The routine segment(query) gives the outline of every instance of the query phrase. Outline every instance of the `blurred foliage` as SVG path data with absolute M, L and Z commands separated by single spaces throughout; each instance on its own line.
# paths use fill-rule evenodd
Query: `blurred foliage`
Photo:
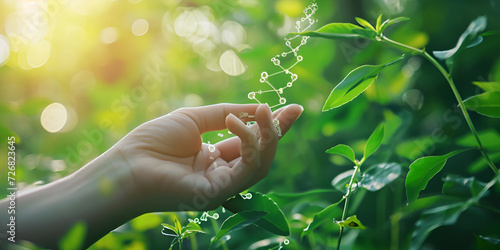
M 2 139 L 14 134 L 17 138 L 17 178 L 20 189 L 47 183 L 73 172 L 109 148 L 128 132 L 140 124 L 181 107 L 205 105 L 223 102 L 248 103 L 247 93 L 259 87 L 260 73 L 273 67 L 270 58 L 284 50 L 283 38 L 293 27 L 309 0 L 164 0 L 160 1 L 132 0 L 109 1 L 89 0 L 5 0 L 0 3 L 0 39 L 8 40 L 8 60 L 0 63 L 0 134 Z M 372 166 L 382 162 L 396 162 L 403 168 L 401 176 L 377 192 L 360 191 L 354 196 L 349 209 L 367 228 L 362 231 L 347 229 L 342 242 L 345 249 L 374 249 L 407 248 L 417 220 L 423 209 L 433 207 L 458 208 L 461 214 L 454 226 L 444 226 L 433 231 L 422 246 L 432 249 L 459 249 L 498 244 L 500 191 L 498 184 L 491 190 L 483 207 L 473 207 L 464 211 L 451 200 L 431 198 L 440 193 L 446 174 L 469 178 L 473 173 L 477 182 L 489 182 L 491 173 L 477 151 L 468 151 L 449 159 L 443 171 L 437 174 L 420 193 L 420 198 L 408 208 L 405 195 L 404 180 L 410 163 L 421 156 L 445 154 L 470 143 L 472 139 L 448 85 L 436 69 L 419 57 L 413 57 L 399 66 L 387 67 L 367 90 L 355 100 L 329 112 L 320 112 L 330 91 L 353 69 L 362 64 L 382 64 L 402 54 L 397 50 L 362 39 L 332 41 L 312 38 L 299 50 L 304 60 L 294 68 L 299 78 L 285 95 L 288 102 L 302 104 L 306 111 L 282 140 L 269 176 L 251 189 L 263 193 L 273 193 L 290 224 L 291 235 L 284 249 L 330 249 L 336 246 L 339 227 L 333 223 L 325 223 L 301 240 L 300 235 L 316 214 L 343 196 L 330 185 L 337 175 L 352 169 L 352 163 L 342 156 L 325 154 L 325 150 L 341 143 L 351 146 L 356 156 L 363 154 L 367 138 L 379 123 L 385 122 L 385 136 L 381 148 L 366 161 L 365 166 Z M 483 15 L 489 19 L 486 31 L 500 30 L 500 1 L 443 0 L 439 1 L 369 0 L 340 1 L 318 0 L 317 28 L 331 22 L 351 22 L 359 16 L 373 23 L 380 13 L 389 18 L 405 16 L 411 20 L 387 28 L 385 32 L 391 39 L 430 51 L 451 49 L 471 20 Z M 161 234 L 161 223 L 173 224 L 177 218 L 183 226 L 200 213 L 161 213 L 141 216 L 118 228 L 95 244 L 91 249 L 166 249 L 173 240 Z M 464 98 L 483 93 L 473 82 L 500 82 L 500 35 L 485 36 L 482 44 L 462 52 L 455 60 L 453 74 L 457 87 Z M 285 239 L 251 226 L 221 238 L 230 249 L 265 249 L 279 246 Z M 469 112 L 477 128 L 483 134 L 493 161 L 500 162 L 498 141 L 500 120 Z M 193 235 L 183 242 L 184 248 L 206 249 L 223 220 L 231 214 L 219 212 L 221 219 L 203 222 L 200 227 L 207 233 Z M 54 101 L 66 108 L 66 119 L 57 133 L 49 133 L 41 124 L 43 110 Z M 224 51 L 233 51 L 244 67 L 227 68 L 220 59 Z M 316 189 L 331 189 L 333 192 L 314 192 L 304 196 L 285 196 Z M 328 211 L 329 216 L 339 219 L 343 208 L 335 207 Z M 221 139 L 216 132 L 203 139 L 212 143 Z M 6 180 L 6 163 L 2 161 L 0 179 Z M 5 43 L 0 43 L 0 61 L 5 53 Z M 7 184 L 2 180 L 0 193 L 5 195 Z M 0 154 L 6 155 L 7 149 L 2 145 Z

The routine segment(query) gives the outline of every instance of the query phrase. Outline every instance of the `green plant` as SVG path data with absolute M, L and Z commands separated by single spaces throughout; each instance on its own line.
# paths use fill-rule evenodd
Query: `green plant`
M 344 144 L 340 144 L 325 151 L 330 154 L 337 154 L 343 156 L 349 160 L 355 165 L 354 170 L 350 170 L 339 175 L 333 180 L 332 185 L 338 190 L 345 194 L 339 201 L 329 206 L 314 216 L 313 221 L 306 227 L 302 233 L 302 237 L 308 235 L 316 228 L 326 221 L 332 219 L 334 210 L 338 205 L 344 201 L 342 216 L 340 222 L 333 218 L 333 222 L 340 226 L 340 230 L 337 248 L 340 248 L 342 238 L 345 227 L 360 229 L 366 229 L 355 214 L 346 218 L 348 211 L 350 199 L 356 190 L 362 188 L 371 191 L 377 191 L 389 184 L 401 175 L 401 166 L 396 163 L 381 163 L 370 167 L 362 171 L 361 169 L 363 164 L 369 156 L 376 152 L 381 145 L 384 137 L 384 125 L 380 124 L 367 140 L 363 156 L 360 160 L 356 159 L 355 154 L 352 148 Z
M 164 223 L 161 225 L 165 228 L 163 228 L 162 233 L 163 235 L 170 236 L 174 237 L 169 248 L 170 249 L 172 249 L 178 242 L 179 244 L 179 249 L 182 249 L 182 244 L 183 240 L 197 233 L 204 233 L 198 224 L 192 222 L 187 225 L 183 227 L 181 226 L 180 222 L 176 218 L 173 225 L 168 224 Z M 164 230 L 168 230 L 172 232 L 173 233 L 168 233 L 164 232 Z
M 328 39 L 357 38 L 367 39 L 392 46 L 402 50 L 407 53 L 385 64 L 379 65 L 365 65 L 352 70 L 331 92 L 323 107 L 324 112 L 341 106 L 351 101 L 366 90 L 377 78 L 380 72 L 386 67 L 402 61 L 409 56 L 422 56 L 438 69 L 448 83 L 458 103 L 460 109 L 475 140 L 475 145 L 482 155 L 494 174 L 490 182 L 482 183 L 472 179 L 454 176 L 450 176 L 444 180 L 443 196 L 448 195 L 453 190 L 461 188 L 468 190 L 469 194 L 456 202 L 425 210 L 420 218 L 416 223 L 416 228 L 412 236 L 411 249 L 418 249 L 431 231 L 440 226 L 454 224 L 462 212 L 473 205 L 480 205 L 479 201 L 488 191 L 492 186 L 500 180 L 497 168 L 488 155 L 469 115 L 467 109 L 475 111 L 480 114 L 496 118 L 500 117 L 500 83 L 482 82 L 474 83 L 487 92 L 471 97 L 464 102 L 458 91 L 452 77 L 453 68 L 457 54 L 465 49 L 473 47 L 481 43 L 485 34 L 481 35 L 486 27 L 486 17 L 482 16 L 472 21 L 466 31 L 462 34 L 454 48 L 444 51 L 433 51 L 434 56 L 438 59 L 445 61 L 448 71 L 424 49 L 415 48 L 388 38 L 383 33 L 387 27 L 409 19 L 404 17 L 400 17 L 383 21 L 380 14 L 374 26 L 362 18 L 355 18 L 359 25 L 347 23 L 331 23 L 315 31 L 308 31 L 297 34 L 305 36 L 328 38 Z M 379 126 L 367 141 L 363 158 L 359 161 L 355 159 L 354 151 L 348 146 L 340 144 L 330 149 L 326 153 L 339 154 L 347 158 L 355 164 L 355 169 L 348 174 L 334 180 L 332 184 L 337 188 L 347 188 L 342 199 L 326 208 L 316 215 L 314 219 L 301 235 L 306 235 L 325 221 L 332 218 L 331 211 L 344 200 L 345 202 L 341 221 L 335 221 L 340 227 L 340 231 L 337 248 L 340 248 L 342 236 L 345 227 L 361 228 L 359 220 L 355 217 L 344 221 L 351 196 L 355 189 L 369 185 L 363 182 L 366 178 L 367 170 L 364 176 L 359 175 L 362 163 L 379 147 L 383 137 L 383 127 Z M 428 183 L 444 166 L 449 158 L 467 150 L 457 150 L 441 156 L 428 156 L 417 159 L 410 165 L 405 184 L 408 202 L 414 203 L 417 199 L 420 191 L 424 189 Z M 397 224 L 405 212 L 393 214 L 392 226 L 398 228 Z M 397 235 L 393 237 L 392 248 L 397 248 Z M 382 176 L 392 174 L 387 168 L 381 171 Z M 346 176 L 350 179 L 348 183 L 345 182 Z

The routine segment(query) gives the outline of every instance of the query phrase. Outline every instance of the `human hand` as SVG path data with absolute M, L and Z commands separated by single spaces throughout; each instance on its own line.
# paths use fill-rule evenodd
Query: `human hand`
M 246 105 L 230 104 L 219 104 L 195 108 L 184 108 L 176 110 L 167 115 L 145 123 L 135 129 L 112 148 L 107 154 L 114 154 L 120 163 L 112 165 L 128 169 L 130 178 L 128 182 L 131 200 L 143 213 L 154 211 L 199 210 L 214 209 L 221 205 L 226 199 L 252 186 L 267 175 L 276 152 L 279 136 L 272 119 L 278 120 L 282 135 L 286 133 L 304 109 L 298 105 L 289 105 L 272 113 L 268 105 L 250 104 Z M 237 136 L 215 144 L 215 150 L 210 150 L 208 144 L 202 143 L 200 135 L 208 131 L 220 130 L 226 128 Z M 249 113 L 245 121 L 254 120 L 258 123 L 248 127 L 236 116 L 242 113 Z

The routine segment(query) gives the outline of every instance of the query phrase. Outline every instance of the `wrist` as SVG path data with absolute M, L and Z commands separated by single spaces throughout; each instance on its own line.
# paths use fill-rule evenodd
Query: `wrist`
M 142 214 L 139 202 L 141 195 L 135 184 L 130 167 L 125 158 L 115 148 L 111 148 L 80 170 L 74 173 L 77 182 L 85 182 L 98 189 L 94 192 L 98 200 L 102 199 L 107 201 L 109 205 L 106 209 L 115 210 L 115 211 L 124 210 L 128 211 L 129 217 L 135 217 Z

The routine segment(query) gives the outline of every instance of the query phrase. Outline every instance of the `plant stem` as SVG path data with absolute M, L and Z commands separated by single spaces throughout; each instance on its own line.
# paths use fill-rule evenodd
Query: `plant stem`
M 415 53 L 423 56 L 432 64 L 437 68 L 447 81 L 457 101 L 463 115 L 470 130 L 474 136 L 476 140 L 479 150 L 488 163 L 490 167 L 496 175 L 498 173 L 498 169 L 486 153 L 480 140 L 476 130 L 470 118 L 466 108 L 460 95 L 451 76 L 438 61 L 423 49 L 418 49 L 405 44 L 400 43 L 395 41 L 388 38 L 383 35 L 380 35 L 377 40 L 405 49 L 409 50 Z
M 364 161 L 364 158 L 359 162 L 356 161 L 355 164 L 356 164 L 355 169 L 352 175 L 349 183 L 347 192 L 345 196 L 345 204 L 343 210 L 341 221 L 344 221 L 347 213 L 349 202 L 351 196 L 352 188 L 353 183 L 356 175 L 359 171 L 361 165 Z M 343 225 L 342 227 L 341 225 L 340 229 L 338 242 L 337 246 L 337 250 L 339 250 L 341 242 L 344 229 Z

